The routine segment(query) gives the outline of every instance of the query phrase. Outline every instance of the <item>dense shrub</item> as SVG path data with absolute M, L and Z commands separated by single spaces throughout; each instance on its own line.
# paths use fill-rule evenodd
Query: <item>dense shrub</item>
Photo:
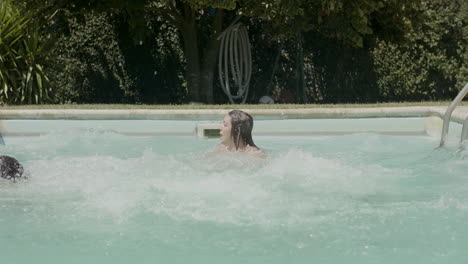
M 55 22 L 55 30 L 58 31 L 56 43 L 48 62 L 49 70 L 52 74 L 52 84 L 55 88 L 55 96 L 58 102 L 63 103 L 176 103 L 184 100 L 185 92 L 182 74 L 183 67 L 181 51 L 177 48 L 178 40 L 173 28 L 153 18 L 147 20 L 147 30 L 140 30 L 137 35 L 128 23 L 125 13 L 116 11 L 107 13 L 103 12 L 71 13 L 62 9 Z
M 84 15 L 74 15 L 62 10 L 54 23 L 59 23 L 60 34 L 49 59 L 49 70 L 52 74 L 51 82 L 55 89 L 55 96 L 59 103 L 71 102 L 88 103 L 119 103 L 134 102 L 135 94 L 131 89 L 133 81 L 125 71 L 125 59 L 119 46 L 113 26 L 109 22 L 109 16 L 104 13 L 91 13 Z
M 374 67 L 378 77 L 377 82 L 381 96 L 388 101 L 440 100 L 453 98 L 468 80 L 468 51 L 467 47 L 468 41 L 468 5 L 466 1 L 425 1 L 419 11 L 421 18 L 420 23 L 415 24 L 405 35 L 406 41 L 397 45 L 384 41 L 378 41 L 372 51 L 374 62 Z

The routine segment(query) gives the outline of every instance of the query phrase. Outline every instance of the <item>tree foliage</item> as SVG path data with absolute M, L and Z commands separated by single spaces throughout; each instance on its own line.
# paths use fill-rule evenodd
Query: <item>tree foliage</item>
M 253 75 L 248 102 L 257 102 L 260 97 L 266 94 L 273 96 L 278 102 L 367 102 L 401 100 L 446 99 L 453 95 L 466 79 L 468 72 L 467 62 L 468 8 L 464 1 L 428 0 L 266 0 L 259 1 L 241 0 L 92 0 L 74 1 L 52 0 L 17 0 L 27 9 L 36 11 L 32 19 L 43 26 L 38 32 L 45 36 L 51 34 L 56 43 L 46 65 L 58 102 L 179 103 L 191 101 L 226 103 L 227 99 L 222 93 L 216 78 L 216 66 L 219 44 L 217 37 L 238 15 L 248 28 L 253 50 Z M 55 14 L 53 24 L 43 18 Z
M 410 19 L 414 13 L 415 8 L 419 5 L 420 0 L 389 0 L 385 1 L 377 0 L 296 0 L 292 1 L 284 0 L 280 1 L 276 0 L 258 1 L 243 1 L 239 11 L 244 14 L 269 20 L 279 32 L 288 35 L 294 35 L 298 32 L 307 32 L 312 31 L 320 34 L 325 38 L 340 40 L 349 46 L 363 47 L 365 39 L 372 35 L 390 38 L 397 38 L 403 34 L 407 28 L 404 23 L 404 19 Z

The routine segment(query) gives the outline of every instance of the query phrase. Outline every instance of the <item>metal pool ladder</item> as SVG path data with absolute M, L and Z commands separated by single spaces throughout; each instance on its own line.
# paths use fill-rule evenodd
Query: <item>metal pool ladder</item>
M 457 105 L 465 96 L 468 92 L 468 82 L 464 87 L 459 93 L 448 108 L 443 118 L 443 126 L 441 136 L 440 147 L 444 146 L 446 140 L 449 127 L 449 124 L 452 113 Z M 468 139 L 468 117 L 467 117 L 464 122 L 461 137 L 460 142 L 463 142 L 467 137 Z

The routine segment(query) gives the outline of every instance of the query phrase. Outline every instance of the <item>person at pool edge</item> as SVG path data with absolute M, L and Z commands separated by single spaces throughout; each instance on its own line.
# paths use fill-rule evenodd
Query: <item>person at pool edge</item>
M 15 158 L 8 156 L 0 156 L 0 178 L 3 178 L 8 180 L 15 181 L 20 178 L 24 176 L 23 175 L 24 170 L 22 165 Z
M 253 119 L 251 115 L 243 111 L 239 110 L 232 110 L 224 117 L 223 122 L 220 127 L 220 143 L 215 150 L 216 152 L 231 151 L 259 152 L 261 151 L 255 144 L 253 140 L 251 135 L 253 127 Z

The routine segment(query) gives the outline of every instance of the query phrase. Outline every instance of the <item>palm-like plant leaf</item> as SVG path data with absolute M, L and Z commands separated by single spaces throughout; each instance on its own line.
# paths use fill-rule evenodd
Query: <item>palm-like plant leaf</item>
M 0 104 L 11 103 L 19 104 L 24 103 L 42 103 L 49 100 L 48 92 L 49 86 L 49 82 L 45 72 L 40 63 L 39 58 L 45 55 L 47 43 L 42 40 L 38 30 L 39 26 L 31 21 L 28 15 L 22 15 L 10 0 L 0 0 Z

